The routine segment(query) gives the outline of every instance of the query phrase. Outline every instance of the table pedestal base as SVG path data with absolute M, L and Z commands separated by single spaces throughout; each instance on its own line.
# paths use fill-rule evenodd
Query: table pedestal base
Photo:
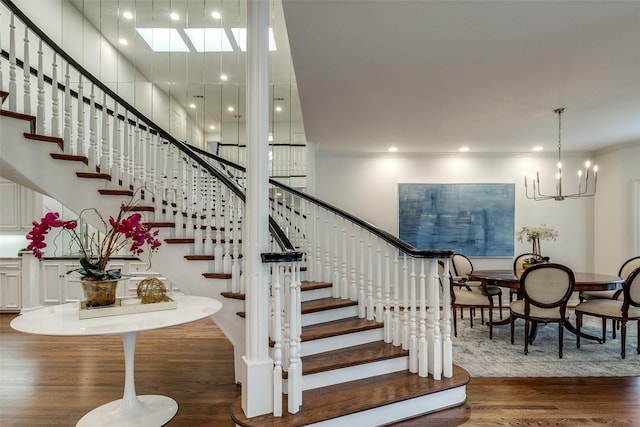
M 102 426 L 125 427 L 138 427 L 142 426 L 149 427 L 161 426 L 165 424 L 174 417 L 178 409 L 178 405 L 176 401 L 169 397 L 158 395 L 142 395 L 137 397 L 140 403 L 132 406 L 123 403 L 123 398 L 103 405 L 89 412 L 78 421 L 76 427 L 98 427 Z

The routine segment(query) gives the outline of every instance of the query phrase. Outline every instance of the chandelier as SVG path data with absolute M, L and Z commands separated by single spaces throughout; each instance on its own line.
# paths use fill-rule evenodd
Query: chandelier
M 553 111 L 558 115 L 558 155 L 557 172 L 555 178 L 556 191 L 554 195 L 547 195 L 540 192 L 540 177 L 538 169 L 533 177 L 531 177 L 532 185 L 532 195 L 529 191 L 529 188 L 526 173 L 524 179 L 526 198 L 538 201 L 553 199 L 559 201 L 567 199 L 575 199 L 583 197 L 591 197 L 595 195 L 597 182 L 597 175 L 598 167 L 594 165 L 591 169 L 591 164 L 589 161 L 585 162 L 584 172 L 580 169 L 577 174 L 578 178 L 578 187 L 577 192 L 570 194 L 563 194 L 563 176 L 561 156 L 561 116 L 566 108 L 558 108 Z M 593 174 L 589 173 L 593 169 Z

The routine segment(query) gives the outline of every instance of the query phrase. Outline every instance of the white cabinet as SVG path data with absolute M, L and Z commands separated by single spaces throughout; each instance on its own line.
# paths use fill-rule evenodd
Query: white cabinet
M 18 312 L 22 308 L 22 304 L 21 300 L 22 296 L 21 285 L 22 287 L 21 274 L 21 260 L 2 260 L 0 263 L 0 311 L 7 312 Z
M 5 179 L 0 178 L 0 230 L 19 231 L 30 230 L 33 219 L 40 219 L 36 212 L 37 207 L 36 198 L 37 193 L 27 188 Z

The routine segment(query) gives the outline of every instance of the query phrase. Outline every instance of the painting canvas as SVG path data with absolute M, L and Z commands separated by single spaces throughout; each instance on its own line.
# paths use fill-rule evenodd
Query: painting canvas
M 399 237 L 419 249 L 448 249 L 470 256 L 485 257 L 514 256 L 514 232 L 515 184 L 486 184 L 399 184 Z

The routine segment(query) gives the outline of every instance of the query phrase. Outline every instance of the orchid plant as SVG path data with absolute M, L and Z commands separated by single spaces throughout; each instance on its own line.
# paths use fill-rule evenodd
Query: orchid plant
M 54 229 L 67 230 L 79 248 L 81 267 L 66 273 L 77 271 L 85 280 L 108 280 L 121 278 L 120 269 L 106 269 L 109 259 L 126 246 L 132 254 L 137 256 L 143 253 L 146 245 L 149 251 L 149 262 L 152 253 L 157 251 L 161 243 L 157 238 L 159 231 L 157 230 L 152 232 L 150 224 L 142 222 L 142 215 L 138 213 L 127 214 L 130 210 L 130 205 L 123 203 L 117 218 L 109 217 L 108 222 L 104 220 L 101 214 L 94 208 L 89 208 L 82 211 L 78 219 L 66 221 L 60 219 L 59 212 L 49 212 L 38 222 L 34 221 L 32 230 L 27 234 L 27 238 L 30 242 L 27 249 L 33 252 L 34 256 L 41 260 L 43 256 L 43 250 L 47 245 L 45 239 L 47 234 Z M 94 212 L 102 223 L 104 232 L 91 234 L 85 239 L 76 231 L 78 224 L 77 220 L 89 211 Z
M 541 254 L 540 240 L 556 240 L 559 234 L 556 230 L 545 224 L 537 227 L 523 226 L 516 234 L 520 242 L 524 242 L 525 240 L 532 243 L 532 252 L 540 256 Z

